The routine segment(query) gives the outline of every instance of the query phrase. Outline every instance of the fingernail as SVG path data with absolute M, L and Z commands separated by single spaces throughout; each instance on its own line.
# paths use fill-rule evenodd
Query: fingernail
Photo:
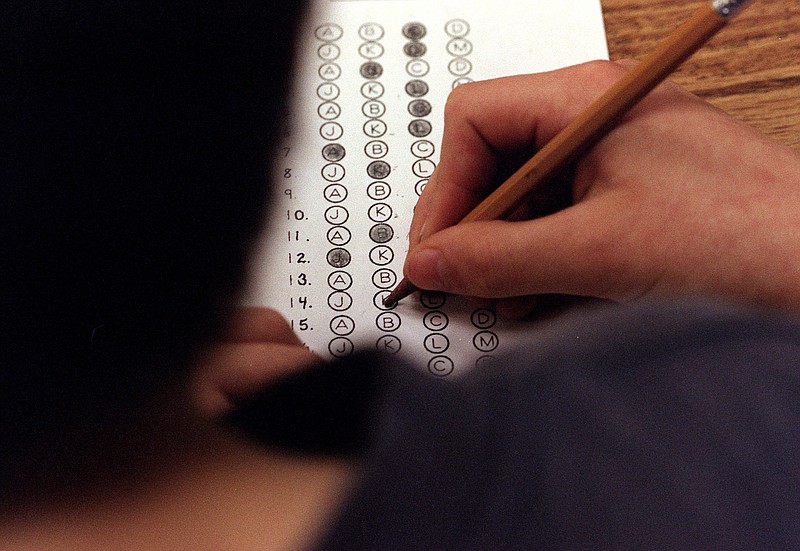
M 413 254 L 408 267 L 408 275 L 415 285 L 423 289 L 430 290 L 443 290 L 443 283 L 442 274 L 444 265 L 444 261 L 441 252 L 435 249 L 423 249 Z

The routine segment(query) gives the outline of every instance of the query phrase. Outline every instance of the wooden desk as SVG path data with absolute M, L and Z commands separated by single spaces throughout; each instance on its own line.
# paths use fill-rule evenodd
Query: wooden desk
M 739 16 L 682 66 L 671 79 L 732 115 L 784 143 L 800 149 L 800 2 L 796 0 L 755 0 Z M 708 0 L 602 0 L 611 59 L 641 58 L 653 50 L 656 44 Z

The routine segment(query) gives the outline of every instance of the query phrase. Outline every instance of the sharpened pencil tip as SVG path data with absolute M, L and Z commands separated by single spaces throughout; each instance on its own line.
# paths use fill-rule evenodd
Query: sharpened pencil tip
M 418 289 L 406 279 L 403 279 L 391 293 L 384 298 L 383 304 L 386 308 L 394 305 L 404 298 L 405 298 L 414 293 Z

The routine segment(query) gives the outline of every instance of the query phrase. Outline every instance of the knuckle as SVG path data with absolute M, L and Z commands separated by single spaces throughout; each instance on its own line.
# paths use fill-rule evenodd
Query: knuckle
M 601 89 L 606 89 L 615 83 L 627 73 L 628 69 L 618 63 L 605 60 L 593 60 L 578 66 L 576 69 L 582 72 L 582 81 L 592 83 Z
M 460 85 L 451 91 L 448 96 L 445 103 L 444 112 L 445 121 L 449 120 L 456 117 L 461 117 L 470 111 L 470 107 L 479 94 L 482 83 L 476 82 Z

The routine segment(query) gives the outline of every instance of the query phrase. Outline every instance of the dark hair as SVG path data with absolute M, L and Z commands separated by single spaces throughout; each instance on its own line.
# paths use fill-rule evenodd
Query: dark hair
M 192 352 L 209 339 L 220 324 L 220 313 L 233 302 L 242 281 L 248 246 L 261 226 L 268 185 L 269 163 L 281 118 L 285 88 L 302 1 L 212 2 L 9 2 L 0 11 L 1 107 L 4 142 L 0 166 L 1 318 L 0 397 L 0 480 L 37 455 L 52 458 L 80 452 L 81 444 L 98 438 L 98 432 L 113 430 L 154 390 L 182 375 Z

